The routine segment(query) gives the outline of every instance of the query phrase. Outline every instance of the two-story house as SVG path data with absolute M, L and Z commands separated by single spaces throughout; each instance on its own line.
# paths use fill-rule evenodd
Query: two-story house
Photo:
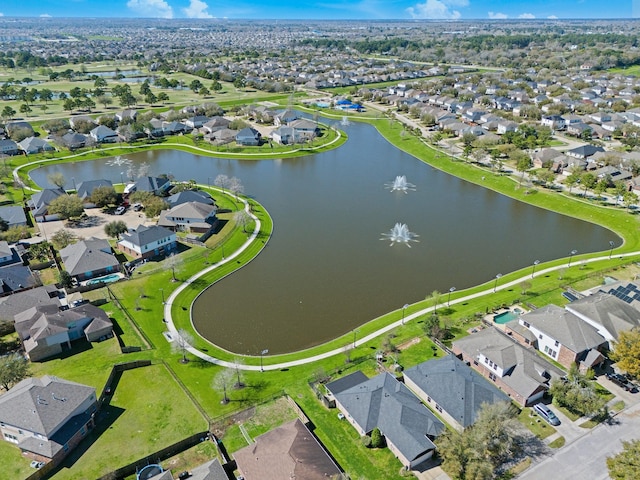
M 117 244 L 117 249 L 126 254 L 138 258 L 150 258 L 155 256 L 168 254 L 176 249 L 176 233 L 161 226 L 149 226 L 139 225 L 136 229 L 123 234 L 121 239 Z
M 177 205 L 171 209 L 162 211 L 158 221 L 158 225 L 176 231 L 186 231 L 192 233 L 207 233 L 216 225 L 217 221 L 216 213 L 217 211 L 217 206 L 198 202 L 185 202 Z
M 86 435 L 94 427 L 94 414 L 98 408 L 95 388 L 51 376 L 44 376 L 40 378 L 28 378 L 18 383 L 0 398 L 0 431 L 4 440 L 17 445 L 25 455 L 38 461 L 47 462 L 65 457 Z

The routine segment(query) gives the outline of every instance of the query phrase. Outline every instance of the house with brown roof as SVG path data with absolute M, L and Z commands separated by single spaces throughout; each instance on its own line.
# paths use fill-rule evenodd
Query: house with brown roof
M 296 419 L 257 437 L 254 443 L 234 453 L 234 457 L 238 468 L 245 480 L 279 480 L 288 479 L 323 480 L 337 478 L 341 475 L 341 471 L 314 435 L 300 420 Z

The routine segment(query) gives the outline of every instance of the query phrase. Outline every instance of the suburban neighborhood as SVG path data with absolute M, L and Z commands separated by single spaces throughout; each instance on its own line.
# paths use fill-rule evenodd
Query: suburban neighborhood
M 284 22 L 278 29 L 267 22 L 163 19 L 121 23 L 0 18 L 0 390 L 0 458 L 9 478 L 189 479 L 434 479 L 553 478 L 554 462 L 565 479 L 584 468 L 596 478 L 632 479 L 640 470 L 640 355 L 640 243 L 637 212 L 640 205 L 640 53 L 636 52 L 637 26 L 634 21 L 448 22 Z M 267 343 L 257 350 L 238 335 L 235 349 L 213 342 L 200 326 L 223 315 L 224 295 L 202 308 L 200 303 L 224 278 L 251 274 L 250 262 L 278 251 L 283 217 L 271 216 L 263 196 L 243 185 L 241 164 L 255 170 L 287 160 L 329 185 L 314 208 L 324 214 L 322 228 L 332 231 L 336 205 L 341 163 L 329 180 L 315 168 L 356 140 L 353 124 L 373 126 L 390 145 L 429 167 L 515 201 L 607 228 L 611 239 L 587 252 L 571 249 L 549 258 L 527 256 L 516 271 L 488 275 L 484 283 L 430 293 L 327 339 L 282 352 Z M 256 278 L 240 303 L 261 302 L 261 318 L 251 318 L 258 333 L 278 301 L 293 302 L 300 314 L 280 320 L 293 326 L 304 321 L 307 298 L 292 292 L 269 293 L 270 278 Z M 296 203 L 295 195 L 308 195 L 285 173 L 271 187 L 279 203 Z M 414 238 L 405 230 L 391 239 L 398 266 Z M 571 458 L 597 441 L 607 444 L 580 461 Z M 87 159 L 111 169 L 88 174 L 80 169 Z M 159 152 L 179 152 L 170 165 L 154 162 Z M 324 282 L 351 288 L 339 270 Z M 363 184 L 351 182 L 352 197 L 365 196 Z M 296 259 L 293 250 L 278 266 L 286 271 Z M 187 156 L 197 162 L 197 177 L 190 178 Z M 389 289 L 390 278 L 379 279 L 381 297 Z M 415 187 L 406 183 L 390 205 Z M 63 24 L 69 33 L 51 34 Z M 504 232 L 516 243 L 519 232 Z M 353 303 L 368 303 L 354 294 Z

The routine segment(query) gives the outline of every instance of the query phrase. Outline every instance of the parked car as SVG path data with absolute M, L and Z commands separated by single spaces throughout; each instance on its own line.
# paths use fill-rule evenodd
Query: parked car
M 629 392 L 637 392 L 637 386 L 628 380 L 624 375 L 615 373 L 607 373 L 605 377 L 611 381 L 611 382 Z
M 38 469 L 44 466 L 44 462 L 42 462 L 34 460 L 30 464 L 31 467 L 34 468 Z
M 561 423 L 557 416 L 545 405 L 541 403 L 537 403 L 539 404 L 535 404 L 533 408 L 537 414 L 541 417 L 548 423 L 553 426 L 557 426 Z
M 121 205 L 117 207 L 114 213 L 116 215 L 121 215 L 125 213 L 126 209 L 126 207 Z
M 137 212 L 142 210 L 143 206 L 141 203 L 134 203 L 133 206 L 133 210 Z

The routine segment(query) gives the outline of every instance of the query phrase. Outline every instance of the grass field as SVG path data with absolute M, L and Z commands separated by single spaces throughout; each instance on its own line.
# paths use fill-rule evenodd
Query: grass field
M 169 445 L 207 428 L 207 424 L 200 414 L 163 365 L 154 365 L 147 367 L 125 371 L 113 395 L 110 404 L 101 411 L 102 418 L 96 428 L 80 446 L 63 462 L 63 466 L 55 476 L 56 479 L 75 479 L 96 478 L 120 466 L 155 452 L 160 447 Z M 126 440 L 126 448 L 123 448 L 122 440 Z

